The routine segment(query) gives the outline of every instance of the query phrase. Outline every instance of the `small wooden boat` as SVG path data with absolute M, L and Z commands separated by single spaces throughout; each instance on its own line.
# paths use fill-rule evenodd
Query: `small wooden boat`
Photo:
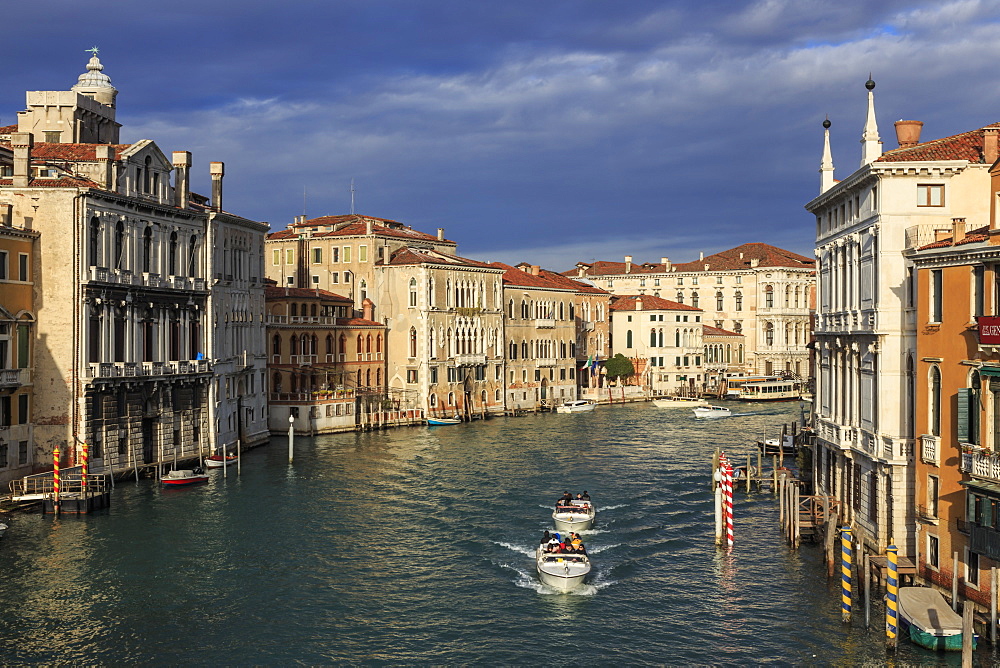
M 558 531 L 581 531 L 593 528 L 596 516 L 596 510 L 591 501 L 576 499 L 565 505 L 557 505 L 552 515 L 555 526 Z
M 797 454 L 798 448 L 793 442 L 791 436 L 785 436 L 783 444 L 778 438 L 769 438 L 757 441 L 757 446 L 765 456 L 782 454 L 787 455 L 793 455 Z
M 567 401 L 561 405 L 557 406 L 555 410 L 558 413 L 573 413 L 593 411 L 596 405 L 593 401 L 583 400 L 575 400 L 573 401 Z
M 720 406 L 710 405 L 709 406 L 694 408 L 693 413 L 696 418 L 714 418 L 729 417 L 732 415 L 732 411 L 728 408 Z
M 589 558 L 586 554 L 574 553 L 554 553 L 546 552 L 546 545 L 540 545 L 536 551 L 536 566 L 540 581 L 544 584 L 560 591 L 568 591 L 582 584 L 585 578 L 591 571 L 591 564 Z
M 170 487 L 174 487 L 191 485 L 206 482 L 209 477 L 202 469 L 198 468 L 193 470 L 177 469 L 170 471 L 161 478 L 161 483 Z
M 461 420 L 457 417 L 451 418 L 443 418 L 427 417 L 427 424 L 430 426 L 434 426 L 451 425 L 460 424 Z
M 927 649 L 938 650 L 961 651 L 963 642 L 962 617 L 951 609 L 941 593 L 936 590 L 925 587 L 900 587 L 898 593 L 898 610 L 901 627 L 908 630 L 911 641 Z M 977 638 L 973 636 L 973 648 L 975 648 Z
M 652 401 L 653 405 L 659 408 L 689 408 L 706 407 L 709 405 L 706 399 L 695 397 L 679 397 L 670 396 L 658 398 Z
M 224 455 L 213 455 L 209 456 L 204 459 L 204 464 L 206 468 L 221 468 L 228 465 L 235 465 L 237 461 L 237 456 L 232 454 Z

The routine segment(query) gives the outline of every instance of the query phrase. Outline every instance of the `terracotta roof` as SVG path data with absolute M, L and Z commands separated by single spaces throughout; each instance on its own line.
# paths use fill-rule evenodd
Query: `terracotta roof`
M 670 272 L 663 263 L 632 263 L 629 274 L 661 274 L 675 272 L 735 271 L 752 269 L 752 260 L 757 260 L 757 267 L 791 267 L 812 268 L 816 265 L 814 259 L 761 242 L 752 242 L 707 256 L 703 259 L 689 262 L 672 264 Z M 587 267 L 586 272 L 588 276 L 616 275 L 625 275 L 625 262 L 597 261 L 593 263 L 582 263 Z M 563 272 L 563 276 L 576 276 L 578 271 L 575 269 Z
M 335 301 L 353 304 L 353 300 L 347 297 L 321 289 L 314 289 L 295 287 L 279 287 L 271 285 L 265 285 L 265 299 L 281 299 L 286 298 L 307 299 L 320 299 L 328 301 Z
M 372 221 L 373 234 L 396 238 L 454 244 L 455 242 L 448 240 L 439 240 L 436 236 L 415 230 L 396 221 L 353 214 L 346 215 L 323 216 L 290 225 L 287 229 L 271 233 L 267 238 L 274 240 L 297 238 L 304 230 L 313 229 L 312 238 L 366 235 L 368 220 Z M 337 229 L 321 231 L 317 228 L 332 227 Z
M 703 309 L 650 295 L 621 295 L 612 297 L 611 310 L 620 311 L 636 311 L 636 301 L 641 301 L 642 311 L 657 310 L 674 310 L 703 312 Z
M 346 325 L 355 326 L 376 327 L 385 328 L 385 324 L 361 318 L 350 318 L 338 320 L 338 324 L 342 324 Z
M 32 160 L 42 159 L 76 161 L 96 161 L 96 148 L 99 144 L 50 143 L 41 142 L 33 145 L 31 151 Z M 120 159 L 122 154 L 132 146 L 131 144 L 110 145 L 114 148 L 114 159 Z
M 494 262 L 489 265 L 504 270 L 503 281 L 505 285 L 524 287 L 529 287 L 566 290 L 571 290 L 576 291 L 575 287 L 564 284 L 539 275 L 537 276 L 527 271 L 521 269 L 501 262 Z
M 558 273 L 543 269 L 540 269 L 539 275 L 545 278 L 574 290 L 579 293 L 611 295 L 611 293 L 589 283 L 573 279 Z
M 404 247 L 393 252 L 386 264 L 392 266 L 420 264 L 431 264 L 449 266 L 459 266 L 489 268 L 495 268 L 490 264 L 440 252 L 431 249 Z
M 973 163 L 984 163 L 983 147 L 984 143 L 984 128 L 980 128 L 955 135 L 922 143 L 908 148 L 900 148 L 888 151 L 878 158 L 875 162 L 924 161 L 949 160 L 963 160 Z M 994 123 L 984 127 L 990 128 L 1000 127 L 1000 123 Z
M 715 336 L 734 337 L 736 336 L 743 337 L 743 334 L 707 325 L 703 325 L 703 336 Z
M 101 190 L 105 190 L 102 186 L 88 179 L 76 177 L 63 177 L 59 178 L 33 178 L 29 180 L 28 188 L 43 187 L 58 188 L 62 187 L 85 188 L 91 188 Z M 12 179 L 0 179 L 0 186 L 12 186 Z
M 968 232 L 964 237 L 954 244 L 951 237 L 947 238 L 919 247 L 917 251 L 949 247 L 967 244 L 984 242 L 988 240 L 989 225 Z
M 15 125 L 0 126 L 0 135 L 8 135 L 17 132 L 18 124 L 13 124 Z

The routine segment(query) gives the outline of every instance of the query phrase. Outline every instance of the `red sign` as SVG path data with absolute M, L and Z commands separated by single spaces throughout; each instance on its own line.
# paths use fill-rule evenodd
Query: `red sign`
M 976 320 L 978 321 L 979 343 L 985 345 L 1000 345 L 1000 317 L 996 316 L 981 316 Z

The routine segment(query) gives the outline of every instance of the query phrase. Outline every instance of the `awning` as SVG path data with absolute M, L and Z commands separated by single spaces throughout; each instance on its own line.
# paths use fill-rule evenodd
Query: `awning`
M 995 498 L 1000 499 L 1000 483 L 975 479 L 973 480 L 969 480 L 961 481 L 960 484 L 978 492 L 984 493 Z
M 984 366 L 979 368 L 980 375 L 990 377 L 1000 377 L 1000 367 L 990 366 Z

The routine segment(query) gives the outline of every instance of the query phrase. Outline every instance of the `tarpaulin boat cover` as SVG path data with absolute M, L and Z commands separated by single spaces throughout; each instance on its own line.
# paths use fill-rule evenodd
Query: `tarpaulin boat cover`
M 898 593 L 899 611 L 905 619 L 925 632 L 938 636 L 944 636 L 962 633 L 962 617 L 952 610 L 941 593 L 936 590 L 925 587 L 901 587 Z

